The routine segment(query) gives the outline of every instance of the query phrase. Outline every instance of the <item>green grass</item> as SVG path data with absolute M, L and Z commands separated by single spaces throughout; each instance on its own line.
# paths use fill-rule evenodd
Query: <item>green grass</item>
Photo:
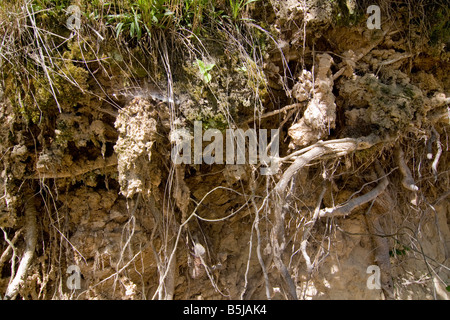
M 105 25 L 117 37 L 121 36 L 127 39 L 135 38 L 139 40 L 145 35 L 151 36 L 152 32 L 158 29 L 185 30 L 189 30 L 196 34 L 201 34 L 202 30 L 228 19 L 234 23 L 244 20 L 243 13 L 249 4 L 260 0 L 229 0 L 225 1 L 211 0 L 119 0 L 102 1 L 96 0 L 91 1 L 83 0 L 76 3 L 70 0 L 35 0 L 31 2 L 34 12 L 38 12 L 42 23 L 49 24 L 56 22 L 63 26 L 68 16 L 66 10 L 69 6 L 74 4 L 79 5 L 85 19 L 91 23 L 95 22 L 100 25 Z M 23 3 L 23 1 L 15 0 L 10 3 Z
M 231 16 L 233 20 L 233 21 L 237 21 L 240 17 L 242 15 L 242 11 L 251 3 L 259 1 L 260 0 L 246 0 L 248 1 L 242 0 L 229 0 L 230 5 L 231 9 Z

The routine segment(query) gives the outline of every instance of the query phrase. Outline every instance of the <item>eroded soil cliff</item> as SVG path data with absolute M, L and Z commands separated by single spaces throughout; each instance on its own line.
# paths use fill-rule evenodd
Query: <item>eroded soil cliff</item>
M 401 1 L 395 5 L 381 0 L 381 29 L 368 29 L 366 2 L 289 0 L 285 1 L 259 1 L 242 8 L 241 19 L 210 16 L 209 33 L 158 29 L 140 40 L 114 37 L 96 21 L 84 20 L 80 30 L 72 32 L 54 26 L 65 40 L 55 40 L 38 28 L 18 32 L 16 23 L 35 22 L 45 24 L 46 18 L 34 13 L 4 21 L 2 32 L 10 31 L 3 48 L 0 123 L 1 184 L 0 225 L 3 239 L 0 243 L 0 296 L 21 299 L 449 299 L 450 276 L 450 187 L 448 142 L 450 93 L 448 39 L 448 7 L 438 1 Z M 174 164 L 171 157 L 175 130 L 183 128 L 192 133 L 194 121 L 202 121 L 203 129 L 279 129 L 279 168 L 275 175 L 261 175 L 262 164 Z M 79 286 L 67 269 L 77 265 L 81 274 Z M 228 12 L 227 2 L 217 2 L 218 9 Z M 444 20 L 431 22 L 425 16 L 434 14 Z M 11 61 L 18 47 L 21 61 Z

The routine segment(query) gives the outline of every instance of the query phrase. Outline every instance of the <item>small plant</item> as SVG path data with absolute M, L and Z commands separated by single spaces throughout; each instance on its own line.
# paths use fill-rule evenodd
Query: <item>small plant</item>
M 198 33 L 200 27 L 202 23 L 204 18 L 208 13 L 206 13 L 208 5 L 213 5 L 213 3 L 210 3 L 209 0 L 183 0 L 183 15 L 181 24 L 183 24 L 190 28 L 194 33 Z M 214 12 L 212 10 L 210 13 Z
M 410 248 L 406 246 L 402 245 L 402 247 L 397 247 L 392 250 L 389 251 L 389 255 L 392 257 L 406 255 L 409 250 L 410 252 Z
M 205 64 L 202 60 L 196 59 L 196 62 L 199 68 L 199 70 L 202 76 L 202 79 L 206 85 L 208 83 L 211 81 L 212 77 L 209 71 L 211 71 L 215 65 L 214 63 L 210 64 Z
M 145 30 L 150 36 L 152 27 L 165 28 L 168 23 L 168 18 L 174 14 L 167 6 L 169 2 L 166 0 L 139 0 L 131 4 L 131 12 L 127 12 L 120 14 L 112 14 L 107 16 L 109 25 L 116 23 L 115 28 L 116 37 L 119 37 L 122 32 L 129 29 L 129 36 L 132 38 L 136 37 L 139 41 Z
M 139 0 L 135 2 L 141 14 L 144 25 L 148 28 L 155 26 L 160 28 L 164 28 L 167 26 L 169 17 L 175 14 L 169 8 L 171 1 L 165 0 Z M 180 1 L 176 1 L 172 4 L 176 6 L 176 4 Z
M 248 5 L 251 3 L 258 1 L 259 0 L 248 0 L 245 2 L 244 3 L 245 0 L 229 0 L 230 2 L 231 12 L 233 21 L 237 21 L 239 16 L 240 16 L 241 11 Z
M 128 13 L 113 15 L 107 15 L 108 20 L 108 24 L 113 24 L 113 22 L 118 21 L 115 27 L 115 33 L 116 37 L 119 37 L 123 31 L 129 29 L 129 34 L 132 39 L 135 35 L 139 41 L 142 35 L 142 30 L 141 26 L 142 22 L 141 18 L 141 14 L 139 14 L 131 7 L 132 13 Z

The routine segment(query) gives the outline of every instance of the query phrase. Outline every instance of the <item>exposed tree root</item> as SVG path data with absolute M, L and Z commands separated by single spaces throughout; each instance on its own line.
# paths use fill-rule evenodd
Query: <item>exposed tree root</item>
M 286 106 L 280 109 L 269 112 L 261 115 L 262 116 L 257 117 L 253 117 L 243 122 L 242 123 L 242 124 L 246 124 L 251 123 L 258 119 L 260 120 L 265 118 L 273 116 L 282 113 L 286 113 L 288 110 L 297 109 L 302 107 L 306 104 L 302 103 L 295 103 Z
M 33 203 L 33 199 L 31 195 L 31 197 L 27 197 L 28 199 L 25 204 L 25 238 L 26 246 L 25 251 L 22 258 L 16 274 L 8 286 L 5 295 L 5 300 L 15 299 L 15 298 L 19 292 L 20 287 L 24 282 L 33 257 L 37 241 L 37 227 L 36 223 L 37 211 Z
M 399 168 L 400 171 L 403 176 L 402 182 L 402 186 L 407 189 L 411 191 L 418 191 L 419 189 L 415 184 L 415 182 L 413 178 L 410 170 L 406 163 L 405 159 L 404 158 L 404 153 L 400 146 L 398 147 L 396 156 Z
M 347 202 L 346 204 L 320 210 L 319 216 L 320 218 L 327 217 L 345 216 L 349 214 L 354 210 L 359 207 L 373 200 L 379 196 L 386 188 L 389 182 L 386 176 L 379 163 L 376 161 L 375 165 L 377 173 L 381 179 L 381 181 L 375 188 L 363 195 L 353 199 Z
M 381 273 L 380 278 L 381 286 L 385 295 L 386 299 L 391 299 L 394 297 L 393 292 L 393 286 L 391 274 L 391 269 L 389 253 L 389 244 L 384 232 L 379 221 L 379 217 L 374 217 L 368 213 L 366 215 L 369 232 L 373 235 L 373 239 L 375 247 L 375 260 L 380 268 Z M 380 164 L 376 160 L 375 167 L 377 174 L 381 180 L 379 184 L 375 188 L 363 195 L 349 201 L 343 205 L 320 210 L 319 217 L 327 217 L 346 216 L 356 209 L 365 204 L 376 199 L 386 188 L 389 182 Z
M 2 228 L 0 228 L 3 232 L 4 234 L 5 240 L 8 244 L 8 246 L 5 251 L 4 251 L 0 257 L 0 271 L 3 266 L 4 263 L 7 259 L 9 257 L 10 251 L 13 251 L 13 261 L 15 258 L 15 249 L 14 245 L 17 241 L 20 235 L 22 234 L 23 230 L 24 229 L 19 229 L 15 234 L 12 240 L 7 239 L 7 236 L 5 230 Z M 1 296 L 0 298 L 1 300 Z
M 320 206 L 322 202 L 323 197 L 326 191 L 326 187 L 324 187 L 319 197 L 314 213 L 313 217 L 304 233 L 302 237 L 302 241 L 300 247 L 300 249 L 305 260 L 307 268 L 308 275 L 311 276 L 313 269 L 313 265 L 309 256 L 306 250 L 306 249 L 311 232 L 312 229 L 319 216 L 320 210 Z
M 275 219 L 274 226 L 271 232 L 271 241 L 273 252 L 275 265 L 281 274 L 288 288 L 289 299 L 297 299 L 296 286 L 289 273 L 282 259 L 282 254 L 286 245 L 284 235 L 285 212 L 282 205 L 286 204 L 287 192 L 286 192 L 288 184 L 297 172 L 305 166 L 311 161 L 330 154 L 337 156 L 345 155 L 357 150 L 366 149 L 381 141 L 377 136 L 369 136 L 356 139 L 349 138 L 326 141 L 320 141 L 295 153 L 300 155 L 296 159 L 283 174 L 274 189 L 275 202 L 274 209 L 274 217 Z
M 436 131 L 434 127 L 432 127 L 432 131 L 436 141 L 437 151 L 435 158 L 432 164 L 432 171 L 435 178 L 435 183 L 437 180 L 438 173 L 437 168 L 441 154 L 442 154 L 442 148 L 440 140 L 440 136 L 438 132 Z
M 389 252 L 389 244 L 388 240 L 385 236 L 385 233 L 380 223 L 380 217 L 370 213 L 370 209 L 365 215 L 369 231 L 372 236 L 373 243 L 375 248 L 374 252 L 375 256 L 375 261 L 380 269 L 380 284 L 386 299 L 390 300 L 394 299 L 393 286 L 391 271 L 391 266 Z

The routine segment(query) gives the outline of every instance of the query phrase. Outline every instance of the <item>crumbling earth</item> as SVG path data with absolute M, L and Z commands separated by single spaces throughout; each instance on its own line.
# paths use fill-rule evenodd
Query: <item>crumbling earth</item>
M 233 61 L 217 49 L 209 55 L 215 66 L 209 88 L 195 72 L 192 59 L 182 67 L 180 61 L 173 61 L 175 79 L 168 88 L 163 80 L 156 83 L 158 89 L 129 90 L 119 75 L 100 71 L 95 77 L 81 72 L 87 86 L 101 97 L 115 96 L 114 104 L 92 98 L 71 102 L 37 122 L 27 121 L 11 102 L 9 91 L 1 94 L 0 124 L 1 184 L 0 224 L 4 241 L 0 242 L 0 296 L 19 299 L 440 299 L 449 299 L 450 218 L 448 141 L 450 92 L 448 43 L 438 50 L 421 40 L 419 28 L 393 19 L 384 22 L 381 30 L 368 30 L 363 20 L 352 25 L 336 23 L 332 1 L 273 1 L 266 18 L 271 28 L 264 60 L 250 78 L 238 65 L 243 56 Z M 280 168 L 276 175 L 261 176 L 256 165 L 203 164 L 175 165 L 171 160 L 171 131 L 181 127 L 192 129 L 192 120 L 203 120 L 209 127 L 280 128 Z M 80 269 L 79 286 L 67 269 L 73 264 Z M 379 269 L 379 287 L 373 280 L 373 265 Z M 413 36 L 405 38 L 407 27 Z M 167 99 L 167 92 L 177 99 Z

